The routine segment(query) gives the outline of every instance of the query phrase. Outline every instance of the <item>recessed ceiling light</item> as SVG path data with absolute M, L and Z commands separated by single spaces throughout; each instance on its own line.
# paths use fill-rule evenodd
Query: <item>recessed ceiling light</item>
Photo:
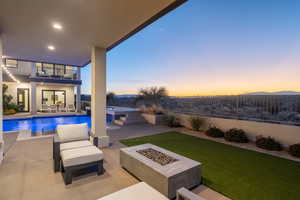
M 53 23 L 53 25 L 52 25 L 54 29 L 61 30 L 62 29 L 62 25 L 58 23 Z
M 49 44 L 48 49 L 52 51 L 55 50 L 55 47 L 51 45 L 50 46 Z

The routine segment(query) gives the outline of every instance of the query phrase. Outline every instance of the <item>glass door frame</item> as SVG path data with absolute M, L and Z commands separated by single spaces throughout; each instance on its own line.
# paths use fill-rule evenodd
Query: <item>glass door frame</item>
M 64 98 L 64 106 L 66 106 L 66 90 L 53 90 L 45 89 L 47 90 L 42 90 L 42 99 L 41 100 L 43 105 L 44 101 L 44 91 L 47 92 L 53 92 L 54 97 L 55 97 L 55 93 L 58 92 L 63 92 Z M 53 105 L 56 105 L 55 98 L 53 100 Z
M 24 109 L 21 111 L 19 112 L 29 112 L 30 110 L 30 97 L 29 88 L 17 88 L 17 105 L 20 105 L 21 102 L 19 96 L 19 95 L 21 92 L 22 90 L 23 92 L 23 99 L 22 101 L 25 102 L 26 102 L 25 100 L 26 96 L 24 91 L 26 90 L 28 95 L 27 96 L 27 104 L 28 102 L 27 108 L 29 109 L 25 110 Z M 25 105 L 24 108 L 26 107 Z

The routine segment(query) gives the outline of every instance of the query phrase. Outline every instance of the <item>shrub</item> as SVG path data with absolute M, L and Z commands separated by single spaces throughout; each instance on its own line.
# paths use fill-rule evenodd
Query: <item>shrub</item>
M 145 107 L 147 106 L 142 106 L 140 107 L 140 111 L 143 113 L 157 115 L 162 115 L 163 113 L 163 108 L 159 106 L 155 105 L 151 105 L 153 106 Z
M 300 158 L 300 143 L 292 145 L 289 147 L 289 153 L 293 156 Z
M 179 127 L 181 126 L 180 123 L 179 119 L 177 117 L 173 115 L 169 115 L 167 116 L 166 117 L 166 122 L 167 126 L 172 127 Z
M 256 146 L 263 149 L 274 151 L 281 151 L 282 149 L 282 148 L 281 144 L 271 137 L 268 137 L 258 136 L 256 140 Z
M 224 137 L 224 133 L 221 129 L 214 127 L 212 127 L 208 129 L 205 133 L 207 136 L 218 138 L 220 137 Z
M 226 141 L 242 143 L 247 143 L 249 141 L 245 133 L 242 129 L 236 129 L 235 128 L 228 130 L 224 135 L 224 137 Z
M 16 110 L 12 109 L 7 109 L 9 110 L 6 110 L 2 113 L 5 115 L 7 115 L 16 114 Z
M 190 123 L 192 128 L 192 130 L 196 131 L 200 131 L 200 128 L 204 125 L 205 121 L 203 118 L 197 117 L 193 117 L 193 115 L 190 119 Z

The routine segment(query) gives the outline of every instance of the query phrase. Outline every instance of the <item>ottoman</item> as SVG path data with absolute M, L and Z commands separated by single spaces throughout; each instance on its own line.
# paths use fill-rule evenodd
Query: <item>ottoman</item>
M 61 165 L 62 165 L 64 181 L 66 185 L 71 184 L 72 182 L 73 173 L 76 171 L 86 168 L 94 166 L 98 167 L 97 168 L 97 174 L 99 175 L 103 174 L 104 169 L 103 168 L 103 153 L 101 150 L 94 146 L 85 146 L 85 147 L 70 149 L 62 151 L 61 152 Z

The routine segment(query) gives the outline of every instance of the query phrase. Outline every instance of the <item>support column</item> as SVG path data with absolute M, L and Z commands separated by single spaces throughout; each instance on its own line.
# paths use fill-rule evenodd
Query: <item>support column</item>
M 36 72 L 37 74 L 36 67 L 36 63 L 32 62 L 31 65 L 31 77 L 36 77 Z
M 81 113 L 81 85 L 77 85 L 79 86 L 76 86 L 76 111 L 79 113 Z
M 92 69 L 91 72 L 92 80 L 91 111 L 92 127 L 92 131 L 99 139 L 99 147 L 109 147 L 109 138 L 107 134 L 106 127 L 106 50 L 102 48 L 97 47 L 93 47 L 91 55 L 91 65 Z
M 79 86 L 76 86 L 76 111 L 79 113 L 81 113 L 81 85 L 77 85 Z M 81 68 L 79 67 L 78 66 L 76 74 L 77 78 L 77 80 L 81 80 Z
M 1 34 L 0 36 L 0 85 L 1 83 L 0 92 L 0 100 L 1 98 L 0 105 L 0 164 L 2 163 L 4 150 L 3 132 L 2 127 L 2 123 L 3 113 L 2 108 L 3 110 L 2 95 L 2 70 L 3 60 L 2 55 L 3 57 L 2 50 L 2 43 Z
M 30 106 L 31 114 L 33 115 L 37 114 L 36 99 L 36 85 L 38 85 L 34 82 L 31 82 L 31 86 L 30 99 Z

